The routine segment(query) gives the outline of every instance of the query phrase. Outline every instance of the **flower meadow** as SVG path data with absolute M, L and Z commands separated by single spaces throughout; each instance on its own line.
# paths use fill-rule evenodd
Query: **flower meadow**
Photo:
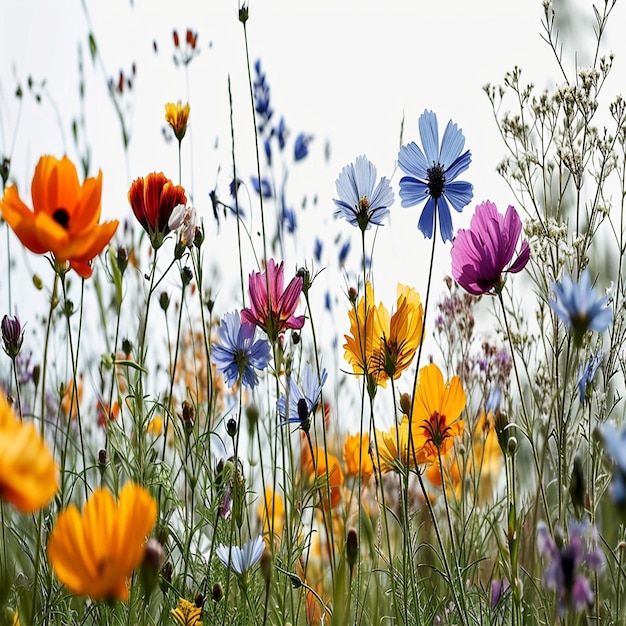
M 608 76 L 625 62 L 605 51 L 603 38 L 617 0 L 601 0 L 593 7 L 595 44 L 592 66 L 580 67 L 563 58 L 553 5 L 543 1 L 542 45 L 559 73 L 552 90 L 540 91 L 515 66 L 500 84 L 483 86 L 503 143 L 493 165 L 508 184 L 509 200 L 475 197 L 471 152 L 463 130 L 472 120 L 461 105 L 454 120 L 444 119 L 425 102 L 416 104 L 417 126 L 404 128 L 395 163 L 374 163 L 361 153 L 336 173 L 335 195 L 295 207 L 289 175 L 320 149 L 312 133 L 291 131 L 271 95 L 269 69 L 248 50 L 248 31 L 254 28 L 254 10 L 241 4 L 238 11 L 249 81 L 250 128 L 231 127 L 232 159 L 219 165 L 219 181 L 194 194 L 184 183 L 198 142 L 192 147 L 194 117 L 203 115 L 191 99 L 162 102 L 164 135 L 176 157 L 177 171 L 133 171 L 128 149 L 132 131 L 123 100 L 133 88 L 135 71 L 104 80 L 119 120 L 122 154 L 133 175 L 116 220 L 102 198 L 107 175 L 92 164 L 80 125 L 74 125 L 75 148 L 67 154 L 37 154 L 26 178 L 14 168 L 10 153 L 1 155 L 2 285 L 0 387 L 0 624 L 278 625 L 359 624 L 626 624 L 626 354 L 626 266 L 626 101 L 603 90 Z M 399 282 L 378 252 L 377 240 L 392 237 L 394 211 L 414 214 L 413 245 L 422 251 L 425 290 Z M 175 65 L 186 72 L 201 51 L 198 32 L 174 30 L 169 44 Z M 334 215 L 333 232 L 316 232 L 298 225 L 308 210 Z M 239 170 L 236 137 L 248 133 L 253 139 L 255 169 Z M 434 279 L 435 257 L 444 250 L 448 275 L 442 283 Z M 103 65 L 97 38 L 89 31 L 89 53 L 95 66 Z M 34 273 L 15 261 L 23 256 L 41 261 Z M 36 310 L 25 283 L 43 297 L 44 310 Z M 397 296 L 385 303 L 376 296 L 390 283 Z M 456 224 L 460 213 L 470 215 L 465 228 Z

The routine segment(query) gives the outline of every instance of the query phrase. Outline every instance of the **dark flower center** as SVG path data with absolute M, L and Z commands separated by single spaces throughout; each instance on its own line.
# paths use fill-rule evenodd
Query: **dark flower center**
M 356 216 L 359 227 L 364 231 L 367 227 L 369 223 L 370 219 L 369 210 L 370 204 L 365 195 L 359 201 L 358 206 L 358 210 Z
M 575 576 L 576 557 L 572 548 L 569 546 L 560 552 L 561 567 L 563 574 L 563 581 L 565 589 L 569 591 L 573 588 Z
M 427 176 L 428 180 L 427 184 L 431 197 L 435 199 L 440 198 L 443 194 L 445 183 L 445 173 L 443 167 L 439 164 L 433 163 L 432 167 L 427 169 Z
M 308 405 L 305 399 L 302 398 L 298 400 L 297 407 L 298 416 L 301 422 L 304 422 L 309 416 L 309 412 Z
M 57 223 L 67 230 L 69 222 L 70 216 L 68 212 L 65 208 L 57 208 L 54 212 L 52 217 Z
M 430 419 L 425 421 L 423 425 L 423 429 L 428 440 L 434 444 L 437 448 L 440 448 L 445 438 L 449 436 L 449 430 L 446 422 L 447 420 L 445 416 L 435 411 L 430 417 Z

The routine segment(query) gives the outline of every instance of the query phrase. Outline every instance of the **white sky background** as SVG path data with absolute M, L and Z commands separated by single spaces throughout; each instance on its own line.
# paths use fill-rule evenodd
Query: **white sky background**
M 283 113 L 293 140 L 300 130 L 315 135 L 308 158 L 290 168 L 288 203 L 297 209 L 306 194 L 309 208 L 299 215 L 298 250 L 288 249 L 287 268 L 311 263 L 314 234 L 324 237 L 327 272 L 321 276 L 339 296 L 346 286 L 337 269 L 335 236 L 352 237 L 352 249 L 346 266 L 353 272 L 359 268 L 359 231 L 334 217 L 335 180 L 342 167 L 364 153 L 392 183 L 396 196 L 389 223 L 378 231 L 374 262 L 376 297 L 393 306 L 397 281 L 413 285 L 423 293 L 431 244 L 416 228 L 421 208 L 402 209 L 398 192 L 399 171 L 395 171 L 401 121 L 405 117 L 403 142 L 419 141 L 417 119 L 426 107 L 438 113 L 441 132 L 450 117 L 462 128 L 474 162 L 461 178 L 474 184 L 474 202 L 460 215 L 452 215 L 455 229 L 468 226 L 475 204 L 489 198 L 504 210 L 513 198 L 494 168 L 505 154 L 483 86 L 486 82 L 501 84 L 505 72 L 519 64 L 526 80 L 550 89 L 562 80 L 556 62 L 540 36 L 543 11 L 539 0 L 440 0 L 436 2 L 353 0 L 251 0 L 248 27 L 251 62 L 260 57 L 269 82 L 276 119 Z M 78 93 L 78 48 L 81 44 L 86 77 L 86 138 L 92 149 L 92 172 L 103 169 L 103 219 L 132 217 L 125 195 L 132 179 L 161 169 L 174 181 L 177 177 L 177 145 L 163 141 L 164 102 L 188 99 L 184 70 L 173 65 L 172 29 L 177 29 L 182 39 L 188 26 L 199 33 L 200 54 L 189 66 L 190 131 L 183 144 L 183 181 L 207 227 L 207 258 L 214 257 L 223 274 L 214 280 L 235 283 L 238 273 L 231 218 L 216 240 L 208 194 L 218 181 L 219 194 L 226 198 L 231 172 L 227 76 L 232 82 L 239 175 L 248 183 L 255 166 L 243 36 L 236 0 L 177 1 L 129 0 L 87 1 L 90 17 L 108 75 L 115 77 L 136 62 L 137 74 L 131 99 L 134 110 L 128 168 L 124 160 L 120 130 L 101 72 L 91 64 L 87 43 L 88 24 L 79 0 L 36 1 L 0 0 L 0 153 L 12 156 L 12 178 L 26 197 L 37 159 L 43 154 L 68 155 L 77 162 L 69 124 L 80 112 Z M 566 38 L 565 63 L 571 69 L 578 49 L 578 65 L 586 65 L 593 41 L 591 1 L 579 0 L 564 10 L 573 27 Z M 621 30 L 626 20 L 626 7 L 619 3 L 610 20 L 605 51 L 617 51 L 612 80 L 605 86 L 608 95 L 626 89 L 626 58 Z M 47 90 L 62 115 L 62 132 L 49 98 L 38 106 L 26 88 L 27 76 L 47 80 Z M 440 277 L 450 272 L 449 247 L 439 240 L 434 292 L 440 294 Z M 341 299 L 335 313 L 339 335 L 347 331 L 347 302 Z M 37 293 L 26 280 L 16 298 L 24 304 Z M 17 259 L 28 258 L 28 267 L 37 267 L 35 258 L 15 247 Z M 219 315 L 235 306 L 227 297 L 215 307 Z M 25 89 L 21 109 L 13 95 L 18 82 Z M 330 141 L 330 162 L 324 160 L 324 145 Z M 0 291 L 5 299 L 6 282 L 0 271 Z M 248 256 L 245 275 L 255 266 Z M 190 145 L 193 149 L 193 186 L 191 174 Z

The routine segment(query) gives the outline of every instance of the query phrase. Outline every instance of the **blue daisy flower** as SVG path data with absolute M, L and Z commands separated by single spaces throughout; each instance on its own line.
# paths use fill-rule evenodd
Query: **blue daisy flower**
M 419 130 L 423 151 L 414 141 L 400 148 L 398 159 L 399 166 L 407 175 L 400 180 L 400 194 L 402 207 L 410 207 L 427 200 L 419 220 L 418 227 L 425 237 L 432 238 L 435 224 L 435 208 L 438 212 L 442 241 L 452 241 L 453 233 L 450 205 L 459 213 L 473 198 L 473 187 L 469 182 L 455 180 L 471 164 L 471 154 L 469 150 L 461 154 L 465 141 L 462 131 L 451 120 L 447 124 L 440 148 L 438 134 L 438 124 L 436 114 L 431 111 L 424 111 L 419 120 Z
M 607 306 L 608 300 L 607 296 L 598 298 L 591 284 L 590 273 L 586 270 L 581 274 L 579 282 L 574 282 L 571 276 L 566 275 L 562 277 L 561 281 L 553 283 L 552 288 L 555 298 L 550 300 L 550 304 L 555 313 L 562 319 L 567 328 L 571 330 L 575 345 L 580 346 L 584 335 L 588 330 L 602 332 L 606 330 L 612 320 L 613 313 L 611 308 Z
M 371 224 L 381 225 L 389 213 L 388 207 L 393 204 L 394 194 L 386 177 L 381 178 L 376 187 L 377 169 L 365 156 L 358 156 L 354 164 L 345 165 L 336 181 L 336 187 L 339 198 L 333 200 L 337 208 L 335 215 L 339 217 L 344 217 L 352 226 L 357 226 L 363 231 L 370 228 Z
M 323 386 L 327 378 L 327 371 L 323 368 L 319 380 L 316 372 L 308 362 L 303 370 L 301 387 L 298 385 L 292 376 L 287 376 L 287 394 L 280 397 L 277 402 L 279 414 L 285 423 L 297 423 L 304 432 L 308 432 L 310 428 L 310 419 L 316 409 L 320 399 Z
M 249 323 L 242 323 L 239 312 L 231 312 L 225 314 L 218 329 L 219 343 L 212 343 L 212 356 L 217 369 L 223 374 L 226 384 L 231 388 L 240 378 L 243 385 L 249 388 L 255 387 L 258 383 L 258 377 L 255 370 L 263 371 L 271 359 L 271 347 L 268 341 L 264 339 L 255 339 L 256 325 Z

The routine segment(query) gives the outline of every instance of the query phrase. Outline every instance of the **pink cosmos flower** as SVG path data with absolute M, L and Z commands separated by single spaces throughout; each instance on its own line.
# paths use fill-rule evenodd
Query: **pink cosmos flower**
M 252 272 L 249 277 L 249 288 L 251 303 L 249 308 L 244 308 L 241 313 L 241 323 L 254 323 L 266 332 L 270 341 L 274 341 L 288 329 L 300 329 L 304 325 L 305 317 L 293 315 L 297 306 L 302 289 L 303 281 L 302 277 L 295 276 L 283 291 L 284 277 L 283 261 L 277 266 L 273 259 L 269 259 L 266 272 Z
M 488 200 L 477 206 L 468 230 L 460 229 L 453 242 L 451 252 L 453 277 L 465 290 L 474 295 L 480 295 L 495 289 L 497 293 L 504 285 L 503 272 L 518 273 L 525 267 L 530 257 L 530 249 L 527 239 L 523 241 L 516 259 L 511 264 L 522 229 L 522 224 L 518 214 L 513 206 L 508 207 L 505 215 L 499 213 L 495 204 Z

